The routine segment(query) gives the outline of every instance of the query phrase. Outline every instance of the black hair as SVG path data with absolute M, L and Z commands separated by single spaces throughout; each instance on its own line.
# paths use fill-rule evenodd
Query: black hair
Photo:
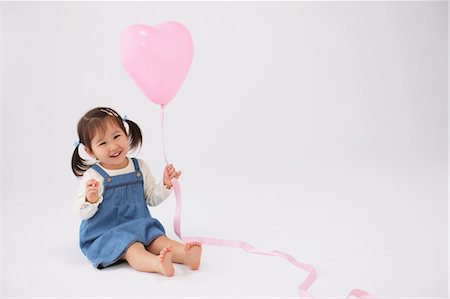
M 98 107 L 89 111 L 79 120 L 77 128 L 79 140 L 79 143 L 74 150 L 72 157 L 72 170 L 75 176 L 82 176 L 84 172 L 92 166 L 88 161 L 82 158 L 79 153 L 79 145 L 82 144 L 88 149 L 92 151 L 92 140 L 97 132 L 105 133 L 108 121 L 112 121 L 120 127 L 128 138 L 130 150 L 138 149 L 142 144 L 143 140 L 141 131 L 138 125 L 134 122 L 128 119 L 124 120 L 122 118 L 115 110 L 107 107 Z M 128 134 L 124 124 L 125 121 L 128 126 Z

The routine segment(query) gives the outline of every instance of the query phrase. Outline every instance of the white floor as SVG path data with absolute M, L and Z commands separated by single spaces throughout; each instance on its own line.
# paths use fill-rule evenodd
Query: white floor
M 328 185 L 328 190 L 318 188 L 315 196 L 289 187 L 274 200 L 278 190 L 268 188 L 266 192 L 248 192 L 241 195 L 235 205 L 230 205 L 226 199 L 231 193 L 225 190 L 222 195 L 212 189 L 202 189 L 204 194 L 193 198 L 192 182 L 186 179 L 182 230 L 185 234 L 244 240 L 262 249 L 286 251 L 300 261 L 314 265 L 319 273 L 317 281 L 310 289 L 311 294 L 319 298 L 330 297 L 343 298 L 354 288 L 363 289 L 381 298 L 446 298 L 448 249 L 446 230 L 446 209 L 424 204 L 416 187 L 422 183 L 411 181 L 408 189 L 398 181 L 394 184 L 392 176 L 377 182 L 385 188 L 364 193 L 362 189 L 350 189 L 344 185 L 345 179 L 340 180 L 340 192 L 347 196 L 330 195 L 337 186 Z M 298 285 L 305 279 L 307 273 L 296 268 L 279 258 L 248 254 L 241 250 L 209 246 L 205 246 L 201 269 L 195 272 L 177 264 L 175 277 L 168 278 L 155 274 L 140 273 L 123 264 L 102 270 L 95 270 L 82 255 L 77 244 L 78 221 L 70 212 L 70 203 L 50 198 L 47 203 L 30 198 L 9 198 L 3 202 L 2 297 L 128 297 L 182 297 L 224 297 L 237 298 L 246 297 L 295 298 Z M 167 229 L 169 237 L 175 238 L 171 222 L 175 199 L 172 195 L 165 203 L 152 209 L 153 215 L 161 220 Z M 361 180 L 353 182 L 369 191 L 372 184 Z M 49 213 L 49 209 L 59 211 L 61 215 Z M 431 198 L 435 192 L 430 188 L 427 192 Z

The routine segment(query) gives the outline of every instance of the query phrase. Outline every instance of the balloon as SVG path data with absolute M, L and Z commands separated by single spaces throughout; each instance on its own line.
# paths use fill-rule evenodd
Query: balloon
M 182 84 L 187 74 L 191 64 L 193 55 L 193 43 L 192 38 L 189 32 L 182 24 L 172 21 L 166 21 L 154 27 L 141 24 L 136 24 L 129 27 L 121 34 L 119 47 L 121 63 L 125 70 L 149 100 L 157 104 L 164 106 L 174 98 Z

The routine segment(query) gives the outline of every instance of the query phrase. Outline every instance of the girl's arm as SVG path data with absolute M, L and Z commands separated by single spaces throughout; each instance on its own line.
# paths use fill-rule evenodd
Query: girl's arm
M 144 191 L 147 204 L 151 206 L 155 206 L 161 204 L 164 200 L 168 198 L 171 193 L 171 190 L 165 187 L 162 181 L 157 184 L 147 164 L 143 160 L 139 159 L 139 166 L 142 172 L 144 181 Z
M 85 220 L 90 218 L 94 216 L 97 211 L 99 206 L 103 200 L 103 177 L 93 170 L 87 170 L 83 176 L 80 182 L 80 186 L 75 202 L 73 206 L 74 213 L 78 215 L 81 219 Z M 95 199 L 97 196 L 94 196 L 93 189 L 98 189 L 98 200 L 95 203 Z M 86 196 L 89 192 L 89 201 Z M 92 181 L 95 182 L 93 187 L 92 185 Z M 90 184 L 87 183 L 91 182 Z

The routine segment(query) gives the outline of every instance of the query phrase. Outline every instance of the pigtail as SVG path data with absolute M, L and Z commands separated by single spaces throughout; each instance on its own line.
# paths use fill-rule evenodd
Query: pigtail
M 75 148 L 72 157 L 72 170 L 75 175 L 75 176 L 80 177 L 78 176 L 83 176 L 84 172 L 92 166 L 85 162 L 87 162 L 87 160 L 83 159 L 79 154 L 79 143 Z
M 142 135 L 141 130 L 138 125 L 134 122 L 128 119 L 123 120 L 128 124 L 128 128 L 129 144 L 131 150 L 132 150 L 136 149 L 142 145 L 143 139 Z

